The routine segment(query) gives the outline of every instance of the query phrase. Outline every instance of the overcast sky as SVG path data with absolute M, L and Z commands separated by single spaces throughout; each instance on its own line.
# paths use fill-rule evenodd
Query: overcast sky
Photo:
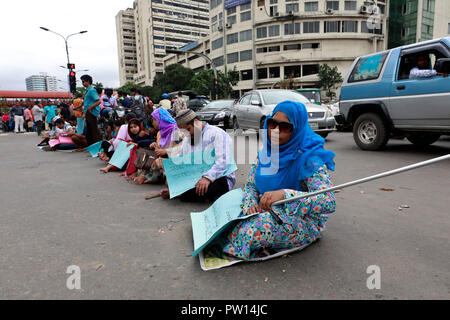
M 75 63 L 78 70 L 88 69 L 88 72 L 77 72 L 77 78 L 86 73 L 91 75 L 95 82 L 101 82 L 106 87 L 119 87 L 119 79 L 115 16 L 121 10 L 133 6 L 133 0 L 5 0 L 0 0 L 0 90 L 26 90 L 25 79 L 29 76 L 43 72 L 53 75 L 64 82 L 58 86 L 67 89 L 67 77 L 68 71 L 59 67 L 68 65 L 64 39 L 57 35 L 40 29 L 41 26 L 66 36 L 86 29 L 88 33 L 70 37 L 68 41 L 69 47 L 70 62 Z

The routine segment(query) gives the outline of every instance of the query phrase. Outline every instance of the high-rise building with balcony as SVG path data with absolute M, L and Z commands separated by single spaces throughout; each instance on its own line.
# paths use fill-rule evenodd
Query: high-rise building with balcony
M 319 65 L 324 64 L 335 66 L 344 77 L 356 57 L 387 49 L 387 24 L 389 0 L 370 1 L 356 0 L 350 1 L 304 0 L 213 0 L 210 3 L 210 17 L 211 34 L 208 46 L 209 56 L 219 70 L 237 70 L 240 74 L 240 81 L 234 88 L 236 97 L 251 89 L 275 88 L 287 85 L 291 88 L 309 88 L 317 86 Z M 165 64 L 182 62 L 184 66 L 198 65 L 204 58 L 186 55 L 166 57 Z M 188 56 L 192 60 L 187 63 Z
M 137 72 L 137 57 L 135 29 L 134 9 L 129 8 L 121 11 L 116 15 L 116 25 L 117 41 L 119 64 L 120 85 L 122 86 L 128 82 L 134 82 L 134 76 Z
M 133 80 L 136 84 L 143 85 L 152 85 L 154 79 L 158 74 L 162 74 L 164 70 L 163 58 L 166 56 L 165 51 L 167 47 L 173 48 L 177 48 L 186 44 L 200 39 L 209 37 L 210 22 L 209 21 L 209 0 L 173 0 L 169 1 L 155 0 L 135 0 L 133 8 L 128 10 L 133 11 L 134 15 L 134 31 L 136 55 L 135 65 L 136 69 L 133 75 Z M 122 62 L 121 57 L 122 53 L 119 52 L 119 64 Z M 121 31 L 118 26 L 118 38 Z M 132 77 L 128 74 L 124 79 Z M 124 84 L 121 77 L 121 85 Z

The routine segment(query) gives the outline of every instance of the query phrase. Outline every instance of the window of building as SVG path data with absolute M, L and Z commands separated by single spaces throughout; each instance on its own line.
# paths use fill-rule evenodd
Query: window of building
M 241 51 L 240 54 L 240 59 L 241 63 L 243 61 L 251 61 L 252 59 L 252 50 L 244 50 L 246 51 Z
M 267 27 L 259 27 L 258 29 L 257 27 L 256 33 L 257 35 L 257 39 L 266 38 L 267 36 Z
M 256 53 L 265 53 L 269 50 L 268 49 L 267 47 L 260 47 L 262 48 L 258 48 L 256 49 Z
M 299 12 L 299 3 L 287 3 L 286 6 L 286 11 L 287 13 L 291 12 L 296 13 L 294 12 Z
M 373 24 L 375 25 L 370 24 L 369 25 L 367 21 L 362 21 L 361 24 L 361 32 L 364 33 L 382 34 L 383 26 L 382 24 Z M 410 28 L 408 27 L 407 27 L 408 29 Z
M 302 45 L 302 49 L 316 49 L 320 48 L 320 43 L 303 43 Z
M 225 57 L 222 56 L 218 57 L 214 59 L 212 59 L 213 62 L 216 67 L 219 67 L 224 65 L 224 58 Z
M 314 21 L 312 22 L 303 22 L 303 33 L 319 33 L 320 31 L 320 22 L 318 21 Z
M 339 10 L 339 1 L 326 1 L 326 9 Z
M 316 1 L 312 1 L 314 2 L 305 2 L 305 12 L 313 12 L 318 11 L 318 2 Z
M 269 37 L 281 36 L 280 35 L 280 26 L 278 25 L 271 25 L 273 26 L 269 26 L 268 29 L 269 33 Z
M 280 76 L 280 68 L 279 66 L 277 67 L 270 67 L 269 70 L 269 78 L 279 78 Z
M 353 10 L 357 10 L 357 1 L 344 1 L 344 10 L 348 11 Z
M 303 71 L 302 75 L 305 76 L 311 75 L 318 74 L 319 70 L 319 65 L 317 64 L 312 64 L 308 65 L 303 65 L 302 67 L 302 71 Z
M 259 68 L 261 69 L 257 69 L 257 78 L 260 79 L 267 79 L 268 77 L 268 72 L 267 68 Z
M 271 52 L 279 52 L 280 50 L 280 46 L 270 46 L 269 48 L 268 46 L 268 51 Z
M 222 0 L 211 0 L 210 3 L 210 9 L 213 9 L 220 5 L 222 2 Z
M 270 4 L 269 11 L 270 16 L 275 16 L 278 11 L 278 6 L 273 4 L 277 4 L 278 2 L 278 0 L 270 0 Z
M 340 21 L 325 21 L 324 24 L 324 31 L 325 33 L 336 32 L 340 32 Z
M 236 13 L 237 9 L 237 7 L 232 7 L 226 10 L 227 11 L 227 15 L 231 15 Z
M 241 76 L 241 80 L 243 81 L 248 80 L 252 80 L 253 78 L 253 70 L 251 69 L 247 69 L 249 70 L 243 70 L 240 72 Z
M 234 63 L 239 62 L 239 54 L 240 53 L 237 52 L 233 53 L 227 54 L 227 63 Z
M 239 35 L 239 39 L 240 37 L 239 41 L 241 42 L 245 41 L 252 40 L 252 31 L 250 28 L 249 30 L 245 30 L 240 32 Z
M 251 20 L 251 11 L 246 11 L 248 12 L 242 12 L 240 15 L 240 21 L 243 22 Z
M 240 5 L 240 10 L 241 12 L 246 10 L 250 10 L 251 8 L 251 2 L 248 2 L 248 3 Z
M 300 23 L 291 23 L 289 24 L 285 24 L 284 27 L 284 34 L 287 35 L 300 34 Z
M 290 45 L 285 45 L 283 46 L 283 50 L 287 51 L 292 50 L 301 50 L 301 44 L 288 44 Z
M 239 34 L 236 32 L 237 33 L 228 34 L 227 37 L 227 42 L 228 46 L 230 44 L 236 43 L 240 40 L 238 39 Z
M 227 19 L 227 24 L 230 24 L 231 25 L 236 23 L 237 22 L 236 17 L 236 15 L 232 15 L 234 16 L 228 16 Z
M 284 75 L 285 79 L 290 78 L 297 78 L 301 76 L 301 66 L 297 65 L 298 66 L 285 66 L 284 69 Z
M 217 39 L 213 41 L 212 40 L 211 46 L 212 50 L 215 50 L 220 48 L 223 47 L 223 37 L 222 37 L 218 39 Z
M 358 32 L 358 22 L 356 21 L 343 21 L 342 24 L 342 32 Z
M 434 13 L 435 5 L 435 0 L 424 0 L 423 3 L 423 10 L 426 11 Z

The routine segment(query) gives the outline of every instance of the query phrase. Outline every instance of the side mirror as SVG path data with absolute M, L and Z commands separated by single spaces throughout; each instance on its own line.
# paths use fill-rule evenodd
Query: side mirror
M 435 70 L 440 73 L 450 73 L 450 58 L 440 58 L 442 59 L 438 59 L 435 65 Z
M 260 106 L 262 105 L 259 101 L 255 100 L 252 100 L 251 103 L 251 105 Z

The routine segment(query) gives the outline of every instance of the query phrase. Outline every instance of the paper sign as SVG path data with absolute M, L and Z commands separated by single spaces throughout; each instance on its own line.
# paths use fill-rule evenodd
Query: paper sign
M 201 179 L 203 175 L 213 167 L 215 163 L 215 154 L 214 149 L 209 149 L 197 152 L 173 158 L 165 159 L 163 161 L 164 168 L 169 189 L 171 199 L 186 192 L 191 189 L 195 188 L 196 183 Z M 222 176 L 226 176 L 237 170 L 237 166 L 231 153 L 227 171 Z
M 118 146 L 110 160 L 109 164 L 110 164 L 120 169 L 121 169 L 128 160 L 130 156 L 130 150 L 135 146 L 131 144 L 131 145 L 127 147 L 127 142 L 121 140 L 118 145 Z
M 49 145 L 51 148 L 55 147 L 55 146 L 60 144 L 60 143 L 59 139 L 50 139 L 48 143 L 49 143 Z
M 100 150 L 102 143 L 102 141 L 100 141 L 85 148 L 85 150 L 89 151 L 92 157 L 98 157 L 98 154 Z
M 74 144 L 71 137 L 63 136 L 60 135 L 59 138 L 60 144 Z
M 212 206 L 205 211 L 196 213 L 196 212 L 191 213 L 191 217 L 194 245 L 194 251 L 191 256 L 195 256 L 200 252 L 219 234 L 233 221 L 238 220 L 246 219 L 250 216 L 238 217 L 242 210 L 241 205 L 243 197 L 243 191 L 240 189 L 235 189 L 225 194 L 215 201 Z

